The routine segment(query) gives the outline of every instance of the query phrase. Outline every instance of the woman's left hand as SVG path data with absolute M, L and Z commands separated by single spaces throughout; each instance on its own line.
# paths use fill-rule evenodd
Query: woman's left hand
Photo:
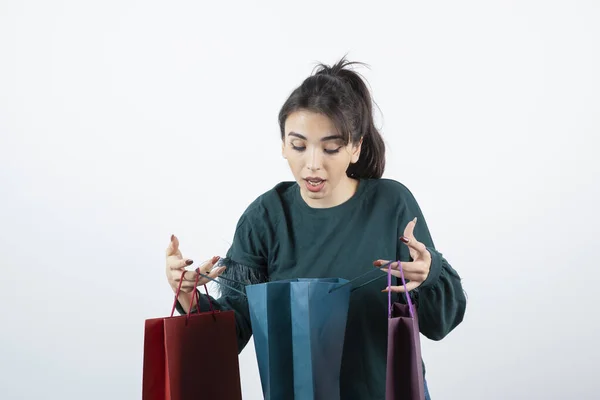
M 416 223 L 417 218 L 408 223 L 405 229 L 404 235 L 399 239 L 409 247 L 410 255 L 414 261 L 401 263 L 403 272 L 405 279 L 410 281 L 406 285 L 409 292 L 421 285 L 427 278 L 429 274 L 431 265 L 431 255 L 424 244 L 420 242 L 415 238 L 413 233 Z M 401 277 L 397 261 L 391 264 L 391 274 L 397 277 Z M 405 292 L 404 286 L 392 286 L 388 289 L 394 292 Z M 388 263 L 390 260 L 375 260 L 373 266 L 380 267 Z M 380 270 L 387 272 L 387 265 Z M 388 288 L 382 291 L 387 292 Z

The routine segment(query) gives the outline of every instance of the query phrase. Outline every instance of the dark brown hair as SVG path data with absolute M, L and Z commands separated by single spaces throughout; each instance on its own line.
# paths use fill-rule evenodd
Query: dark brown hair
M 357 73 L 347 67 L 356 64 L 364 64 L 357 62 L 349 62 L 345 57 L 332 66 L 318 64 L 317 71 L 303 81 L 301 85 L 293 91 L 282 107 L 279 114 L 279 122 L 282 141 L 285 137 L 285 123 L 288 116 L 294 112 L 301 110 L 305 110 L 322 114 L 331 119 L 346 143 L 358 144 L 361 138 L 363 139 L 359 160 L 349 166 L 346 172 L 348 176 L 359 179 L 376 178 L 381 178 L 385 168 L 385 145 L 381 135 L 374 125 L 372 101 L 370 93 L 362 77 Z

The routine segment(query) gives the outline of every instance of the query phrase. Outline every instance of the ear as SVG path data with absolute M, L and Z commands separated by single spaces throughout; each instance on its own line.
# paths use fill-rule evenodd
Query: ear
M 282 151 L 281 149 L 282 153 L 282 157 L 285 159 L 287 159 L 286 155 L 285 154 L 285 142 L 286 141 L 282 140 Z
M 351 159 L 351 163 L 353 164 L 357 162 L 359 160 L 362 146 L 363 139 L 362 136 L 358 144 L 357 145 L 353 145 Z

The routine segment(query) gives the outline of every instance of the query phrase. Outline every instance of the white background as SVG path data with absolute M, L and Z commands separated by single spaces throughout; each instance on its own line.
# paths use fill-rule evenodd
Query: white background
M 413 191 L 426 217 L 437 247 L 460 273 L 470 301 L 464 322 L 444 340 L 435 343 L 423 338 L 423 352 L 433 399 L 592 399 L 598 396 L 599 329 L 597 253 L 600 242 L 598 135 L 600 131 L 600 3 L 596 1 L 466 1 L 388 2 L 312 1 L 294 2 L 0 1 L 0 396 L 4 399 L 140 399 L 144 319 L 168 315 L 173 297 L 164 273 L 164 250 L 172 233 L 179 235 L 184 255 L 198 261 L 226 253 L 239 215 L 255 197 L 292 175 L 281 157 L 277 113 L 288 95 L 311 71 L 317 61 L 332 63 L 345 54 L 372 67 L 359 70 L 368 79 L 381 112 L 376 115 L 389 149 L 386 176 L 401 181 Z M 240 356 L 244 399 L 260 399 L 260 381 L 251 344 Z

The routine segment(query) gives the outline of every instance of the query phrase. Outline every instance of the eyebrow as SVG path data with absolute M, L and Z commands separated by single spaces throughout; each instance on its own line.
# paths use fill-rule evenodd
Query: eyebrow
M 332 135 L 324 137 L 321 140 L 321 142 L 332 140 L 343 140 L 343 139 L 342 135 Z M 289 131 L 288 136 L 293 136 L 299 138 L 303 140 L 307 140 L 308 139 L 304 136 L 298 133 L 294 132 L 290 132 Z

